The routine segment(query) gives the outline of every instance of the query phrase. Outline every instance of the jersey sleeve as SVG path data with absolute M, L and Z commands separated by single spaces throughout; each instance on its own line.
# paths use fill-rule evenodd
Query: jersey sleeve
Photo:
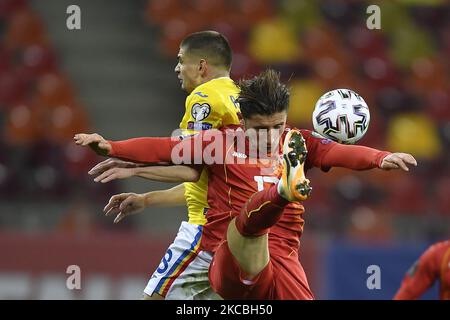
M 328 139 L 319 136 L 308 130 L 300 130 L 306 141 L 308 153 L 307 158 L 306 168 L 316 167 L 326 171 L 330 170 L 333 167 L 341 167 L 356 170 L 366 170 L 379 167 L 382 161 L 390 152 L 379 150 L 363 146 L 353 145 L 346 145 L 340 144 Z
M 111 150 L 109 156 L 131 161 L 152 164 L 175 164 L 198 165 L 210 164 L 214 162 L 223 161 L 224 155 L 220 148 L 214 148 L 219 138 L 223 140 L 223 133 L 218 130 L 208 130 L 192 136 L 186 137 L 145 137 L 119 141 L 108 141 L 111 145 Z
M 151 164 L 167 164 L 172 162 L 172 149 L 182 141 L 182 139 L 178 137 L 174 138 L 168 137 L 143 137 L 139 138 L 117 141 L 107 141 L 111 144 L 111 149 L 109 156 L 129 161 L 146 163 Z
M 439 274 L 439 265 L 436 256 L 436 247 L 432 246 L 416 261 L 408 271 L 405 276 L 399 289 L 393 298 L 396 300 L 411 300 L 419 298 L 424 292 L 432 286 Z

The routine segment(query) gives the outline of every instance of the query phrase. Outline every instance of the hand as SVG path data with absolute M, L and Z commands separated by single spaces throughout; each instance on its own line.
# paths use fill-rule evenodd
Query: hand
M 109 216 L 113 214 L 117 214 L 114 220 L 114 223 L 117 223 L 127 216 L 135 214 L 141 212 L 145 207 L 145 196 L 140 194 L 132 193 L 122 193 L 111 197 L 108 203 L 103 210 L 106 216 Z
M 120 160 L 118 159 L 110 158 L 108 159 L 103 161 L 94 166 L 88 173 L 90 175 L 98 175 L 110 169 L 115 168 L 132 168 L 142 166 L 142 165 L 137 163 Z
M 417 166 L 417 162 L 413 156 L 409 154 L 405 153 L 392 153 L 384 158 L 380 166 L 381 169 L 388 170 L 395 169 L 399 169 L 399 168 L 405 171 L 409 171 L 409 169 L 407 165 L 410 165 Z
M 95 182 L 107 183 L 108 182 L 117 179 L 123 179 L 131 177 L 135 175 L 135 168 L 119 168 L 115 167 L 117 168 L 112 168 L 103 172 L 94 179 Z
M 106 141 L 103 137 L 96 133 L 91 134 L 87 134 L 81 133 L 80 134 L 76 134 L 74 137 L 75 143 L 78 145 L 91 147 L 91 149 L 99 155 L 103 156 L 107 156 L 111 151 L 112 148 L 110 143 Z

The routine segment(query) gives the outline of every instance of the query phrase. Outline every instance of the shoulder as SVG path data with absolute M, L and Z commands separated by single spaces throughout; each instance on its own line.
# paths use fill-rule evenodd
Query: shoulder
M 444 258 L 444 257 L 450 248 L 448 241 L 447 242 L 439 242 L 432 245 L 427 248 L 424 253 L 420 256 L 420 260 L 423 265 L 427 268 L 431 270 L 438 271 L 441 264 L 441 262 Z
M 214 83 L 216 82 L 212 80 L 198 86 L 193 90 L 189 96 L 192 99 L 206 99 L 210 100 L 213 99 L 217 99 L 219 96 L 220 86 Z
M 450 250 L 450 241 L 447 240 L 447 241 L 438 242 L 430 246 L 427 250 L 428 254 L 430 255 L 437 256 L 441 258 L 442 257 L 447 253 L 446 252 Z

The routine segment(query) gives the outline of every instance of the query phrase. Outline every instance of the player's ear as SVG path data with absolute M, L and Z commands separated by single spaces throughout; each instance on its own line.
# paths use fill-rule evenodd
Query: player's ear
M 199 65 L 199 71 L 202 75 L 206 73 L 208 65 L 207 66 L 207 61 L 205 59 L 201 59 Z

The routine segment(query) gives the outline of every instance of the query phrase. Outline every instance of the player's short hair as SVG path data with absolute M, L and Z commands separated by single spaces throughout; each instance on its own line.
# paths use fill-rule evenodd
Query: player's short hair
M 228 71 L 231 67 L 232 61 L 232 51 L 228 41 L 225 36 L 218 32 L 214 31 L 202 31 L 193 33 L 184 38 L 180 46 L 189 54 L 194 54 L 205 58 L 209 63 L 217 66 L 226 68 Z
M 240 106 L 241 113 L 244 118 L 249 118 L 253 115 L 257 114 L 262 115 L 270 115 L 288 110 L 290 93 L 288 87 L 280 81 L 280 73 L 275 71 L 272 69 L 267 69 L 258 75 L 250 79 L 242 80 L 238 83 L 240 90 L 238 101 Z

